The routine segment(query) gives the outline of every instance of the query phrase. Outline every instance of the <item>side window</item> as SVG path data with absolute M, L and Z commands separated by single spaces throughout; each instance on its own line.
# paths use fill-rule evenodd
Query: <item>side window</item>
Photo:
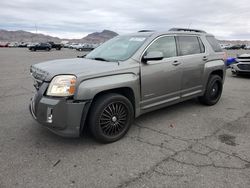
M 200 46 L 201 52 L 202 53 L 206 52 L 205 51 L 205 47 L 201 39 L 199 38 L 198 38 Z
M 213 49 L 215 53 L 216 52 L 222 52 L 222 49 L 219 44 L 217 40 L 212 36 L 207 36 L 206 38 L 209 43 Z
M 197 37 L 193 36 L 179 36 L 178 39 L 179 43 L 180 53 L 181 56 L 185 55 L 189 55 L 202 53 L 202 50 L 200 46 L 200 43 Z
M 155 51 L 159 51 L 163 53 L 164 58 L 167 58 L 177 56 L 176 44 L 175 37 L 171 36 L 165 36 L 167 37 L 162 37 L 153 42 L 148 49 L 147 48 L 146 54 L 149 52 Z

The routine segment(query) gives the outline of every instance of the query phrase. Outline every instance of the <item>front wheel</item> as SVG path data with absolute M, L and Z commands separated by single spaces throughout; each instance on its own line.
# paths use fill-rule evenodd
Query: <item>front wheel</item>
M 114 142 L 122 138 L 128 131 L 131 125 L 134 118 L 134 109 L 130 101 L 125 97 L 121 95 L 112 93 L 110 94 L 106 94 L 102 96 L 97 98 L 93 103 L 91 107 L 88 119 L 88 124 L 91 132 L 97 141 L 104 143 L 109 143 Z
M 223 88 L 223 82 L 221 77 L 217 75 L 211 75 L 208 81 L 208 83 L 206 89 L 206 90 L 203 96 L 199 97 L 199 99 L 201 103 L 209 106 L 214 105 L 218 102 L 221 96 Z

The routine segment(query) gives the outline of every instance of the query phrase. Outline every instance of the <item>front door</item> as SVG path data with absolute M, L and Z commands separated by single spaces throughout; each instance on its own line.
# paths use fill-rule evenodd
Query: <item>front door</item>
M 176 41 L 175 36 L 161 36 L 154 41 L 147 49 L 144 54 L 145 56 L 149 52 L 162 52 L 164 57 L 162 60 L 151 61 L 143 62 L 141 64 L 141 95 L 142 100 L 141 105 L 142 110 L 147 110 L 156 107 L 156 108 L 169 103 L 178 101 L 180 99 L 181 79 L 182 76 L 181 65 L 178 60 L 177 54 Z

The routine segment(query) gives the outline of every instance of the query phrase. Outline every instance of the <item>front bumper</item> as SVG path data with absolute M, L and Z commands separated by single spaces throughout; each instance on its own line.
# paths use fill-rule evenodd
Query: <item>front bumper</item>
M 66 137 L 79 137 L 82 130 L 82 128 L 86 115 L 86 110 L 83 110 L 88 107 L 87 102 L 81 102 L 72 100 L 68 100 L 64 98 L 51 98 L 43 96 L 38 98 L 36 94 L 31 100 L 29 108 L 32 116 L 36 120 L 41 124 L 53 132 L 61 136 Z

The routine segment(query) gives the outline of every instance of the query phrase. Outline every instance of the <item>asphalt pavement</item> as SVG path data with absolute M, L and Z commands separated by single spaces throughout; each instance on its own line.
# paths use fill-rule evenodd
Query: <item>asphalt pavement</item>
M 176 105 L 143 115 L 135 121 L 125 138 L 117 142 L 105 145 L 97 143 L 89 135 L 76 139 L 70 139 L 62 138 L 52 133 L 33 120 L 28 109 L 29 102 L 35 91 L 29 72 L 30 65 L 47 60 L 69 58 L 73 58 L 83 53 L 74 50 L 64 49 L 60 51 L 42 52 L 31 52 L 26 49 L 16 49 L 0 48 L 0 188 L 17 187 L 34 188 L 92 187 L 108 188 L 117 187 L 169 187 L 178 188 L 213 187 L 220 188 L 250 187 L 250 77 L 233 77 L 228 69 L 221 101 L 217 105 L 209 107 L 201 105 L 197 100 L 191 100 Z M 230 56 L 243 52 L 231 51 Z

